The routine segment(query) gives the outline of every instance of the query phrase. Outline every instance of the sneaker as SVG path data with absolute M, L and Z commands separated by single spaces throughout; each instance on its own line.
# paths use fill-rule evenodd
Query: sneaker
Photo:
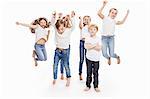
M 66 87 L 69 87 L 70 83 L 70 78 L 67 78 Z
M 98 88 L 94 88 L 96 92 L 100 92 L 100 89 Z
M 120 64 L 120 57 L 118 55 L 117 60 L 117 64 Z
M 111 65 L 111 58 L 109 56 L 108 60 L 108 64 Z
M 89 91 L 90 89 L 91 88 L 87 87 L 83 90 L 85 91 Z

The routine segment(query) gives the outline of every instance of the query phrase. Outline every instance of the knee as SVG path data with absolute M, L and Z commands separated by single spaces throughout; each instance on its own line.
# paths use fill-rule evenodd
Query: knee
M 40 60 L 42 61 L 46 61 L 47 59 L 47 57 L 41 57 Z
M 39 59 L 40 61 L 44 61 L 45 60 L 44 57 L 40 57 Z

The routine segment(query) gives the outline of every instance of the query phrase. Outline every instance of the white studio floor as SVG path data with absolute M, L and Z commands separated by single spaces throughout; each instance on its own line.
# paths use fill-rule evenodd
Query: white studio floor
M 83 81 L 79 81 L 78 76 L 78 65 L 72 65 L 71 68 L 72 76 L 71 80 L 71 84 L 69 88 L 65 87 L 65 85 L 66 81 L 64 80 L 65 81 L 60 80 L 60 72 L 58 75 L 58 80 L 55 86 L 52 85 L 52 66 L 49 65 L 48 62 L 44 63 L 40 63 L 38 67 L 31 66 L 32 63 L 27 63 L 23 62 L 23 58 L 21 62 L 14 63 L 10 63 L 13 65 L 8 65 L 8 66 L 4 68 L 8 70 L 3 73 L 4 79 L 3 77 L 4 83 L 4 95 L 15 96 L 46 96 L 63 97 L 67 96 L 74 97 L 78 96 L 78 97 L 82 96 L 89 97 L 97 96 L 98 97 L 116 97 L 121 96 L 119 97 L 126 96 L 134 96 L 138 95 L 144 97 L 147 93 L 145 89 L 146 89 L 146 78 L 144 73 L 142 73 L 144 69 L 139 66 L 134 65 L 130 65 L 128 64 L 132 62 L 130 61 L 126 62 L 126 64 L 124 60 L 121 65 L 113 65 L 109 66 L 103 64 L 100 68 L 99 72 L 99 76 L 100 84 L 99 84 L 101 91 L 100 93 L 96 93 L 93 88 L 88 92 L 84 92 L 83 90 L 85 87 L 85 65 L 84 68 L 84 79 Z
M 2 92 L 3 98 L 6 97 L 47 97 L 65 98 L 66 97 L 80 97 L 78 98 L 86 97 L 90 98 L 103 97 L 113 98 L 124 99 L 123 97 L 136 97 L 136 99 L 146 99 L 149 97 L 150 85 L 150 71 L 149 52 L 150 48 L 149 43 L 150 41 L 148 27 L 149 29 L 148 21 L 149 17 L 148 12 L 147 2 L 142 2 L 142 0 L 134 1 L 126 0 L 122 1 L 112 0 L 108 5 L 104 11 L 104 14 L 108 15 L 107 14 L 111 5 L 118 7 L 119 13 L 117 19 L 122 19 L 128 9 L 130 9 L 130 13 L 128 18 L 126 22 L 121 26 L 116 26 L 115 47 L 115 52 L 120 55 L 121 59 L 121 64 L 117 66 L 115 58 L 112 61 L 112 66 L 107 65 L 107 61 L 101 55 L 101 59 L 99 73 L 99 86 L 101 90 L 101 93 L 96 93 L 92 87 L 90 91 L 86 92 L 83 91 L 85 87 L 86 71 L 85 62 L 84 64 L 83 73 L 84 81 L 79 81 L 78 73 L 79 61 L 79 44 L 80 32 L 78 26 L 79 22 L 78 18 L 79 16 L 90 15 L 92 18 L 92 22 L 98 25 L 101 31 L 101 26 L 102 20 L 98 19 L 97 12 L 100 7 L 101 0 L 86 0 L 85 4 L 85 0 L 71 1 L 64 0 L 64 2 L 58 3 L 58 0 L 52 0 L 44 2 L 38 1 L 40 2 L 22 1 L 24 2 L 19 1 L 13 2 L 8 0 L 8 2 L 4 2 L 2 6 L 2 22 L 1 42 L 2 70 Z M 50 39 L 46 45 L 48 60 L 45 62 L 39 62 L 38 67 L 34 67 L 32 56 L 32 52 L 35 39 L 34 34 L 31 34 L 28 28 L 23 27 L 14 25 L 16 21 L 22 22 L 29 23 L 36 18 L 43 16 L 49 18 L 51 14 L 54 10 L 67 13 L 75 9 L 76 15 L 76 28 L 72 34 L 71 39 L 71 44 L 70 65 L 72 77 L 70 87 L 65 87 L 66 80 L 60 80 L 60 71 L 58 71 L 58 78 L 57 82 L 55 86 L 52 85 L 53 76 L 53 72 L 52 68 L 53 64 L 53 59 L 55 47 L 54 38 L 54 33 L 53 29 L 51 30 Z M 100 32 L 96 35 L 100 36 Z M 140 11 L 143 14 L 139 14 Z

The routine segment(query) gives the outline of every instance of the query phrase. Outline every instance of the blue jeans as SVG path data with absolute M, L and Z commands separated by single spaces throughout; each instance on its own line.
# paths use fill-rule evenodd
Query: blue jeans
M 102 53 L 105 58 L 109 59 L 110 57 L 117 58 L 118 57 L 114 52 L 114 44 L 115 44 L 114 40 L 114 36 L 102 36 Z M 109 55 L 107 54 L 107 50 L 108 48 Z
M 57 79 L 58 68 L 58 64 L 60 60 L 63 62 L 66 72 L 66 77 L 69 78 L 71 77 L 70 68 L 68 64 L 68 54 L 69 50 L 68 52 L 69 48 L 68 49 L 60 50 L 57 48 L 56 47 L 54 58 L 53 72 L 54 79 Z
M 62 60 L 60 63 L 60 69 L 62 75 L 64 72 L 64 64 Z M 68 66 L 70 66 L 69 63 L 70 51 L 70 46 L 69 44 L 69 49 L 67 53 L 68 53 L 67 56 Z
M 86 50 L 84 46 L 85 41 L 81 40 L 80 41 L 80 50 L 79 48 L 80 52 L 80 56 L 79 67 L 79 75 L 83 74 L 82 73 L 82 70 L 84 59 L 86 55 Z
M 36 60 L 39 61 L 46 61 L 47 59 L 47 55 L 45 47 L 45 45 L 39 44 L 35 44 L 34 48 L 35 46 L 35 51 L 37 56 Z

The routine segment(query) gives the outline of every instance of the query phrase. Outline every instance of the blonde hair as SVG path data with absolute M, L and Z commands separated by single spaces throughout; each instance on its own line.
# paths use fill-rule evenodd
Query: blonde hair
M 83 17 L 83 20 L 87 17 L 91 23 L 91 17 L 87 15 Z M 83 23 L 83 26 L 87 25 Z
M 98 26 L 96 24 L 92 24 L 87 28 L 90 29 L 92 27 L 96 28 L 98 32 Z
M 87 15 L 83 17 L 83 19 L 87 17 L 90 19 L 91 22 L 91 17 Z

